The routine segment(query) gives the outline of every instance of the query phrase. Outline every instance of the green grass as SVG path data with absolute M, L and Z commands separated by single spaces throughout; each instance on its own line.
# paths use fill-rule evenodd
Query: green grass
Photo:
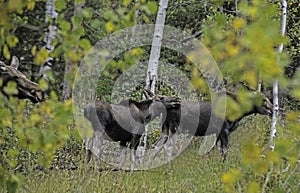
M 97 171 L 81 169 L 70 171 L 53 170 L 46 174 L 39 174 L 35 173 L 31 174 L 27 177 L 23 187 L 24 192 L 99 192 L 203 192 L 209 190 L 213 190 L 216 192 L 222 192 L 222 188 L 221 177 L 228 167 L 228 163 L 221 163 L 221 157 L 216 155 L 201 157 L 191 147 L 179 157 L 173 161 L 171 170 L 168 165 L 145 171 L 136 171 L 132 173 L 124 171 L 110 171 L 110 170 L 99 172 Z
M 213 151 L 208 155 L 200 156 L 198 152 L 200 145 L 198 140 L 191 143 L 189 147 L 178 157 L 172 161 L 171 169 L 166 165 L 149 170 L 129 172 L 125 171 L 111 171 L 112 167 L 101 162 L 101 168 L 109 168 L 100 172 L 89 169 L 83 164 L 83 160 L 78 163 L 80 167 L 76 170 L 61 170 L 55 169 L 44 172 L 33 172 L 26 176 L 25 180 L 19 192 L 49 193 L 56 192 L 105 192 L 136 193 L 153 192 L 153 193 L 162 192 L 225 192 L 221 177 L 232 168 L 240 169 L 241 175 L 233 188 L 238 192 L 247 192 L 248 186 L 250 182 L 258 183 L 261 188 L 265 180 L 265 174 L 256 174 L 250 166 L 245 166 L 242 162 L 242 146 L 248 143 L 257 143 L 263 149 L 267 146 L 265 133 L 269 124 L 269 120 L 264 118 L 260 118 L 246 120 L 241 125 L 233 134 L 230 139 L 231 147 L 226 160 L 224 161 L 217 151 Z M 288 163 L 275 165 L 274 171 L 271 175 L 271 179 L 266 189 L 266 192 L 274 192 L 281 189 L 279 188 L 293 170 L 292 166 L 286 174 L 281 173 L 286 167 Z M 289 188 L 293 191 L 297 192 L 297 185 L 300 175 L 296 171 L 288 182 Z

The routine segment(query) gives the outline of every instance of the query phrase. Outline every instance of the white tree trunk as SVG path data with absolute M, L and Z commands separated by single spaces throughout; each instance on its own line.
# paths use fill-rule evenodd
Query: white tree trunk
M 165 25 L 166 10 L 168 6 L 168 0 L 161 0 L 159 3 L 159 7 L 156 19 L 156 21 L 152 43 L 152 44 L 148 66 L 146 80 L 146 84 L 145 88 L 151 90 L 152 93 L 155 94 L 155 88 L 157 79 L 158 69 L 158 64 L 160 56 L 161 42 L 163 37 L 164 23 Z M 142 139 L 143 142 L 143 146 L 139 146 L 140 151 L 142 159 L 144 157 L 147 141 L 147 136 L 148 128 L 146 125 L 145 132 Z
M 272 150 L 274 150 L 275 145 L 274 140 L 276 133 L 276 127 L 278 115 L 279 108 L 278 99 L 278 80 L 275 80 L 273 84 L 273 110 L 272 125 L 270 135 L 269 144 L 269 148 Z M 282 16 L 281 31 L 281 35 L 283 36 L 285 35 L 286 27 L 286 23 L 287 5 L 287 1 L 285 0 L 283 0 L 281 1 L 282 5 Z M 278 49 L 278 53 L 282 53 L 283 49 L 283 44 L 281 43 Z
M 65 79 L 63 85 L 63 92 L 62 96 L 64 102 L 72 97 L 72 86 L 69 81 Z M 71 59 L 70 59 L 66 61 L 65 71 L 65 75 L 66 75 L 71 72 L 74 68 L 75 65 L 78 65 L 76 64 L 74 64 Z M 83 1 L 83 2 L 77 5 L 74 6 L 76 6 L 74 10 L 74 15 L 80 14 L 81 13 L 83 8 L 85 4 L 85 1 Z M 76 30 L 78 27 L 79 26 L 73 25 L 73 30 Z M 78 40 L 79 42 L 79 39 Z
M 258 82 L 258 89 L 257 87 L 258 92 L 261 92 L 262 90 L 262 82 L 261 73 L 259 73 Z
M 54 24 L 56 22 L 53 22 L 53 23 L 49 25 L 47 34 L 46 35 L 44 40 L 46 44 L 45 47 L 46 49 L 49 53 L 53 51 L 54 50 L 54 46 L 52 44 L 53 40 L 55 39 L 57 28 Z M 47 0 L 46 5 L 46 22 L 48 22 L 50 18 L 55 21 L 58 15 L 58 14 L 55 9 L 55 0 Z M 40 69 L 40 76 L 47 80 L 48 80 L 48 78 L 46 74 L 47 71 L 52 69 L 52 66 L 53 58 L 49 57 L 46 59 L 46 63 L 41 66 Z
M 151 90 L 154 95 L 155 93 L 155 87 L 157 79 L 158 63 L 160 57 L 160 53 L 161 43 L 163 36 L 163 32 L 165 21 L 166 14 L 166 10 L 168 6 L 168 0 L 161 0 L 159 3 L 159 9 L 157 15 L 156 21 L 154 34 L 152 44 L 149 62 L 148 65 L 147 75 L 146 82 L 146 88 Z

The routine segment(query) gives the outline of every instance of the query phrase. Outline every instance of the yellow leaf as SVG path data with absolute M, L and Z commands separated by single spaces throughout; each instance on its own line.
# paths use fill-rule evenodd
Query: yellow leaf
M 242 155 L 243 159 L 243 162 L 246 164 L 252 164 L 257 160 L 260 158 L 260 149 L 257 144 L 246 144 L 243 149 L 243 157 Z
M 37 47 L 38 46 L 33 46 L 31 50 L 31 53 L 34 57 L 36 55 Z
M 131 50 L 131 55 L 136 56 L 138 56 L 144 51 L 140 48 L 135 48 Z
M 300 116 L 300 112 L 291 111 L 289 112 L 288 112 L 286 116 L 286 120 L 292 122 L 298 122 L 299 116 Z
M 245 25 L 245 20 L 242 18 L 238 18 L 234 20 L 233 24 L 233 28 L 237 30 L 238 30 L 242 29 Z
M 232 121 L 237 120 L 240 116 L 241 118 L 242 113 L 243 113 L 238 103 L 229 97 L 226 97 L 226 118 L 227 118 Z
M 20 13 L 22 10 L 22 5 L 23 7 L 22 3 L 23 4 L 22 0 L 9 0 L 8 3 L 8 9 L 12 11 L 18 11 Z
M 230 169 L 229 171 L 222 176 L 222 181 L 224 185 L 225 191 L 228 192 L 233 192 L 234 190 L 234 186 L 237 181 L 240 180 L 241 176 L 241 174 L 240 170 L 236 169 Z
M 250 182 L 248 186 L 248 188 L 247 192 L 250 193 L 257 193 L 261 192 L 260 189 L 260 185 L 256 182 Z
M 244 72 L 244 75 L 246 82 L 250 85 L 248 86 L 255 87 L 257 86 L 257 73 L 254 71 L 249 69 L 248 71 Z
M 276 164 L 280 163 L 280 157 L 277 152 L 273 151 L 269 151 L 267 155 L 267 158 L 269 162 L 272 162 Z
M 87 138 L 85 137 L 89 138 L 93 137 L 94 133 L 94 131 L 92 127 L 92 125 L 90 121 L 84 118 L 78 118 L 76 122 L 77 125 L 76 125 L 79 135 L 83 138 Z
M 5 44 L 3 48 L 3 54 L 8 61 L 11 57 L 9 50 L 7 45 Z
M 30 117 L 30 120 L 33 124 L 41 121 L 41 116 L 40 115 L 35 113 L 36 114 L 32 114 Z
M 41 50 L 37 53 L 35 58 L 34 60 L 35 64 L 39 65 L 44 64 L 46 60 L 48 57 L 48 52 L 45 48 L 41 48 Z
M 35 1 L 33 0 L 31 0 L 27 2 L 27 9 L 29 10 L 33 10 L 35 6 Z
M 269 168 L 270 165 L 268 161 L 266 160 L 258 159 L 260 160 L 256 160 L 253 167 L 254 167 L 254 170 L 256 174 L 263 174 L 267 172 L 268 172 Z
M 253 7 L 249 7 L 248 11 L 248 15 L 253 18 L 257 16 L 258 15 L 257 8 Z
M 229 56 L 236 56 L 239 52 L 239 46 L 234 45 L 230 44 L 227 48 L 227 53 L 228 51 Z
M 45 79 L 44 79 L 43 78 L 39 80 L 39 84 L 40 88 L 44 91 L 48 89 L 49 88 L 48 83 Z
M 7 18 L 7 10 L 5 10 L 1 9 L 0 14 L 0 25 L 2 25 L 6 24 L 7 20 L 6 22 Z M 0 6 L 3 6 L 1 3 Z
M 49 143 L 48 142 L 45 146 L 45 149 L 48 150 L 52 149 L 53 147 L 53 145 Z
M 107 33 L 108 32 L 112 32 L 114 30 L 115 26 L 113 23 L 114 22 L 107 22 L 105 26 L 106 28 Z
M 230 173 L 225 173 L 222 177 L 222 182 L 225 184 L 229 184 L 234 183 L 234 179 L 232 177 Z
M 292 92 L 292 93 L 296 98 L 300 99 L 300 89 L 299 88 L 295 88 Z

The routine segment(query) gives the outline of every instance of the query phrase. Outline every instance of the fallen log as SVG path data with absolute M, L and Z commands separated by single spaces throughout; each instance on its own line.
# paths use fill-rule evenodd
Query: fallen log
M 34 103 L 40 102 L 44 101 L 44 92 L 39 86 L 37 83 L 31 81 L 31 80 L 27 79 L 25 75 L 17 69 L 19 65 L 19 60 L 14 56 L 13 58 L 10 66 L 0 61 L 0 81 L 2 78 L 2 84 L 0 84 L 0 90 L 3 95 L 7 98 L 9 98 L 10 94 L 5 92 L 5 88 L 10 81 L 15 82 L 16 84 L 16 88 L 18 92 L 11 95 L 11 96 L 16 97 L 20 99 L 28 99 Z

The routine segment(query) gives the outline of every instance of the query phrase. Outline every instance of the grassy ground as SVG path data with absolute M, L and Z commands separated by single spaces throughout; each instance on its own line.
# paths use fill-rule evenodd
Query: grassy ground
M 124 171 L 111 171 L 108 166 L 103 163 L 101 165 L 102 168 L 109 168 L 100 172 L 87 169 L 82 165 L 76 170 L 51 170 L 45 173 L 32 173 L 27 176 L 20 191 L 21 192 L 47 193 L 58 192 L 109 192 L 117 192 L 139 193 L 150 192 L 225 192 L 222 182 L 222 176 L 232 168 L 243 168 L 242 160 L 241 156 L 242 146 L 247 143 L 255 141 L 264 147 L 265 132 L 266 128 L 265 119 L 260 119 L 249 120 L 245 121 L 231 137 L 231 148 L 224 163 L 222 157 L 214 150 L 210 155 L 200 156 L 198 152 L 200 145 L 196 142 L 192 143 L 182 154 L 173 161 L 171 169 L 166 165 L 154 169 L 143 171 L 136 171 L 132 173 Z M 262 186 L 265 175 L 255 175 L 251 170 L 243 169 L 244 173 L 236 189 L 240 192 L 247 192 L 247 187 L 248 181 L 255 181 Z M 279 177 L 269 183 L 276 183 L 282 179 Z M 295 175 L 292 179 L 296 182 L 299 175 Z M 266 192 L 274 192 L 269 187 Z
M 23 188 L 24 192 L 99 192 L 182 192 L 208 192 L 208 190 L 215 192 L 222 192 L 221 176 L 230 166 L 229 162 L 222 163 L 222 161 L 220 157 L 216 155 L 211 155 L 211 158 L 207 157 L 200 157 L 191 147 L 179 157 L 173 161 L 171 170 L 168 165 L 145 171 L 135 171 L 132 175 L 130 172 L 122 171 L 111 171 L 109 170 L 100 172 L 91 170 L 87 171 L 81 169 L 70 171 L 64 171 L 54 170 L 47 174 L 31 174 L 27 179 Z

